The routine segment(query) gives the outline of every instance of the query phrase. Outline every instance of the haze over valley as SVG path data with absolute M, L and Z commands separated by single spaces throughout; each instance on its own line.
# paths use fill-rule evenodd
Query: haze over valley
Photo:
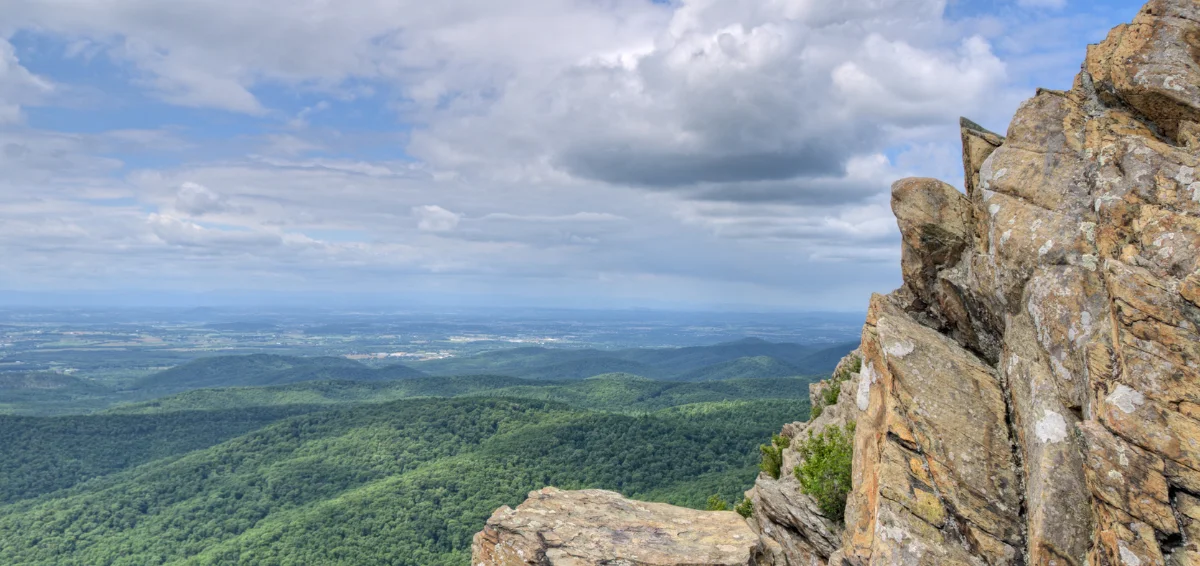
M 756 475 L 762 430 L 807 416 L 809 388 L 855 346 L 858 316 L 838 314 L 460 310 L 448 313 L 211 309 L 7 309 L 0 317 L 0 561 L 7 564 L 186 563 L 346 563 L 461 564 L 469 555 L 470 539 L 493 509 L 544 485 L 609 488 L 642 498 L 704 508 L 710 496 L 735 501 Z

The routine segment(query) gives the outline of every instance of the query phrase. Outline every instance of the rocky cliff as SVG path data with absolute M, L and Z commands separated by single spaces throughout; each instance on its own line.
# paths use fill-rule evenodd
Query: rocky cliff
M 855 371 L 844 371 L 836 401 L 812 422 L 788 425 L 782 433 L 790 439 L 854 421 L 852 484 L 841 523 L 822 513 L 789 472 L 801 456 L 794 446 L 784 450 L 781 477 L 763 474 L 750 492 L 758 546 L 744 564 L 826 564 L 1138 566 L 1200 564 L 1200 174 L 1200 1 L 1152 0 L 1129 25 L 1118 26 L 1103 42 L 1092 47 L 1070 91 L 1041 90 L 1020 107 L 1004 137 L 963 120 L 962 133 L 965 194 L 935 179 L 905 179 L 893 185 L 892 203 L 902 235 L 903 286 L 889 295 L 872 297 Z M 475 564 L 511 564 L 480 559 Z M 521 564 L 561 564 L 553 560 Z

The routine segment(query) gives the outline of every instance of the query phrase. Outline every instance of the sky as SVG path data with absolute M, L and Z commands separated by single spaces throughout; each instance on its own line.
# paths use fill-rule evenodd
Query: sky
M 858 311 L 871 294 L 899 286 L 899 236 L 889 205 L 889 185 L 906 176 L 933 176 L 962 187 L 957 118 L 964 115 L 1003 134 L 1014 109 L 1038 87 L 1069 88 L 1087 46 L 1136 14 L 1141 2 L 1065 0 L 338 0 L 0 0 L 0 303 L 47 302 L 296 301 L 317 304 L 327 300 L 447 305 Z

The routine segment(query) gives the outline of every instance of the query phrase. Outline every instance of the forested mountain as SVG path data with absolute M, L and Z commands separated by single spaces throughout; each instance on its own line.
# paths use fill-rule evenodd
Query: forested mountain
M 105 391 L 107 388 L 94 382 L 71 375 L 52 372 L 1 372 L 0 377 L 0 391 L 6 392 L 28 390 L 55 391 L 67 391 L 80 393 Z
M 695 405 L 640 415 L 593 412 L 551 402 L 505 398 L 421 399 L 362 405 L 294 416 L 216 445 L 182 455 L 167 456 L 139 466 L 133 457 L 121 471 L 0 507 L 0 564 L 395 564 L 410 565 L 467 564 L 470 538 L 497 505 L 518 503 L 529 490 L 550 484 L 568 488 L 601 487 L 640 497 L 700 507 L 712 492 L 732 499 L 752 482 L 762 432 L 807 415 L 797 402 L 757 400 Z M 22 461 L 25 469 L 47 469 L 86 448 L 52 431 L 90 426 L 130 446 L 155 442 L 155 431 L 189 431 L 206 419 L 194 411 L 153 415 L 10 419 L 0 431 L 10 459 Z M 55 486 L 33 486 L 12 497 L 27 497 Z M 162 452 L 171 452 L 170 441 L 157 440 Z M 94 426 L 64 419 L 97 419 Z M 121 448 L 110 444 L 85 449 Z M 641 382 L 620 377 L 609 381 Z
M 689 371 L 705 366 L 746 357 L 767 356 L 795 365 L 803 371 L 812 371 L 816 373 L 828 373 L 833 367 L 812 367 L 814 360 L 813 355 L 828 349 L 844 350 L 843 354 L 855 348 L 857 344 L 846 343 L 834 346 L 771 342 L 757 338 L 746 338 L 741 340 L 712 345 L 661 349 L 639 348 L 620 351 L 620 357 L 654 365 L 673 368 L 677 372 Z
M 753 357 L 744 357 L 703 367 L 675 376 L 674 379 L 685 381 L 710 381 L 740 378 L 779 378 L 783 377 L 801 375 L 803 370 L 791 364 L 769 356 L 757 356 Z
M 584 380 L 558 381 L 529 380 L 504 376 L 472 376 L 426 377 L 384 382 L 320 381 L 267 387 L 223 388 L 194 390 L 148 401 L 119 405 L 108 410 L 105 414 L 146 414 L 179 411 L 193 411 L 291 405 L 323 405 L 384 402 L 417 397 L 505 396 L 565 402 L 579 408 L 625 412 L 654 410 L 682 404 L 718 401 L 762 399 L 791 399 L 807 406 L 809 378 L 743 379 L 702 382 L 654 381 L 633 374 L 600 374 Z
M 197 398 L 238 397 L 233 406 L 243 406 L 252 397 L 263 397 L 269 405 L 288 397 L 288 404 L 308 402 L 323 404 L 361 400 L 382 401 L 419 396 L 455 396 L 507 386 L 496 380 L 500 377 L 547 381 L 554 384 L 606 374 L 630 374 L 657 380 L 710 381 L 743 378 L 770 378 L 824 375 L 852 345 L 846 344 L 825 348 L 748 339 L 710 346 L 608 350 L 529 347 L 492 351 L 476 355 L 410 363 L 422 369 L 399 364 L 373 367 L 348 358 L 327 356 L 306 357 L 269 354 L 228 355 L 197 358 L 117 386 L 75 376 L 48 372 L 0 372 L 0 414 L 45 416 L 94 412 L 122 403 L 143 402 L 197 389 L 274 386 L 313 382 L 344 381 L 356 383 L 342 388 L 330 384 L 284 391 L 201 393 Z M 417 379 L 436 374 L 441 379 L 391 386 L 368 387 L 361 382 L 388 382 Z M 214 401 L 201 401 L 201 408 L 222 407 Z M 171 406 L 181 406 L 181 399 L 171 399 Z M 511 386 L 530 385 L 523 382 L 510 382 Z M 537 398 L 556 398 L 551 392 Z M 485 374 L 491 381 L 480 381 Z
M 694 376 L 703 376 L 702 368 L 746 358 L 770 357 L 775 367 L 792 367 L 790 375 L 816 375 L 830 372 L 840 358 L 858 345 L 849 343 L 832 346 L 820 346 L 770 342 L 753 338 L 713 345 L 676 348 L 645 348 L 614 350 L 580 349 L 560 349 L 529 347 L 495 351 L 459 358 L 450 358 L 412 363 L 413 367 L 430 374 L 440 375 L 497 374 L 536 379 L 563 379 L 588 376 L 610 372 L 626 372 L 657 379 L 677 379 L 698 380 Z M 734 377 L 758 377 L 758 375 L 735 375 L 718 370 L 713 373 L 715 379 Z
M 275 385 L 322 379 L 327 380 L 335 379 L 363 381 L 407 378 L 425 375 L 421 372 L 401 365 L 389 366 L 377 369 L 370 368 L 356 361 L 340 357 L 303 357 L 266 354 L 252 354 L 237 356 L 219 356 L 200 358 L 170 369 L 156 373 L 136 382 L 135 388 L 157 390 L 181 390 L 212 387 L 249 386 Z
M 670 376 L 660 368 L 634 361 L 613 357 L 596 356 L 531 368 L 525 371 L 513 372 L 516 376 L 529 379 L 559 380 L 570 379 L 582 379 L 602 374 L 619 373 L 632 374 L 650 378 L 665 378 Z
M 317 406 L 291 405 L 287 406 L 185 412 L 150 415 L 103 415 L 47 417 L 0 416 L 0 505 L 69 487 L 78 483 L 154 460 L 208 447 L 290 416 L 318 410 Z
M 0 417 L 0 564 L 357 564 L 467 565 L 470 539 L 497 506 L 518 503 L 528 491 L 546 486 L 612 488 L 633 497 L 701 507 L 713 493 L 734 501 L 754 481 L 760 441 L 786 422 L 807 418 L 809 377 L 801 377 L 825 355 L 820 348 L 749 340 L 697 348 L 602 350 L 522 348 L 422 364 L 420 370 L 402 365 L 375 367 L 341 357 L 301 357 L 261 354 L 201 358 L 149 375 L 120 390 L 57 373 L 0 374 L 0 409 L 33 413 L 108 408 L 95 415 Z M 477 375 L 427 375 L 457 369 L 488 369 Z
M 54 412 L 64 407 L 73 407 L 84 410 L 104 406 L 115 393 L 112 389 L 90 380 L 70 375 L 51 372 L 0 372 L 0 414 L 38 411 L 46 413 Z

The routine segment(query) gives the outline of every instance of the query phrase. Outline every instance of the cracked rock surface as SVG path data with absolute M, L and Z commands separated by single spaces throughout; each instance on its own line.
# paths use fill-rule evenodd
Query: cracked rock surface
M 474 537 L 472 565 L 497 566 L 752 566 L 758 564 L 758 537 L 740 516 L 731 511 L 711 512 L 694 510 L 663 504 L 628 500 L 611 491 L 595 490 L 563 491 L 552 487 L 530 493 L 526 501 L 516 508 L 502 507 L 493 514 L 486 527 Z
M 932 179 L 906 179 L 893 185 L 893 206 L 903 237 L 903 288 L 872 300 L 863 334 L 864 377 L 872 382 L 869 402 L 856 428 L 854 476 L 842 546 L 833 557 L 839 564 L 996 564 L 1137 566 L 1199 564 L 1194 514 L 1200 467 L 1200 248 L 1200 67 L 1200 1 L 1154 0 L 1145 5 L 1131 24 L 1116 27 L 1103 43 L 1092 46 L 1071 91 L 1042 90 L 1020 107 L 1004 137 L 964 120 L 962 127 L 966 195 Z

